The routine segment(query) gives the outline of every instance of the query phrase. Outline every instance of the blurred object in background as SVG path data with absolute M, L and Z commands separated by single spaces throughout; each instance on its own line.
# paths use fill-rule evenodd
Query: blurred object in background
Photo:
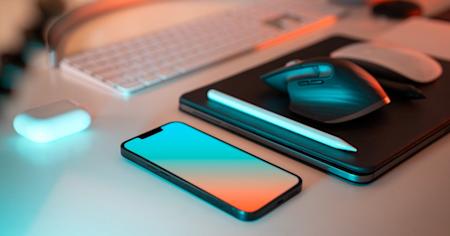
M 383 8 L 393 8 L 395 12 L 399 10 L 394 8 L 397 8 L 404 9 L 403 11 L 404 13 L 406 8 L 411 8 L 413 5 L 413 14 L 417 15 L 419 13 L 425 16 L 433 17 L 439 14 L 442 15 L 446 9 L 450 8 L 450 0 L 327 0 L 335 4 L 346 6 L 367 6 L 373 8 L 378 5 L 382 6 L 383 5 L 389 5 Z M 420 12 L 416 12 L 419 7 Z M 410 14 L 405 16 L 412 15 Z M 398 17 L 395 18 L 398 19 Z
M 373 2 L 372 13 L 377 16 L 381 16 L 394 19 L 405 19 L 414 16 L 422 16 L 423 12 L 422 8 L 419 3 L 416 3 L 412 1 L 396 0 L 378 0 Z
M 361 5 L 366 4 L 370 1 L 368 0 L 330 0 L 330 2 L 341 5 Z
M 440 12 L 433 17 L 436 19 L 437 19 L 450 22 L 450 7 L 448 8 L 447 9 Z
M 43 34 L 46 23 L 55 16 L 64 12 L 64 0 L 16 0 L 12 1 L 6 0 L 0 0 L 0 94 L 8 94 L 12 92 L 16 82 L 21 76 L 30 58 L 35 51 L 44 47 L 43 38 Z
M 408 12 L 410 14 L 404 15 L 403 19 L 411 15 L 415 16 L 420 15 L 427 17 L 432 17 L 442 12 L 450 7 L 450 0 L 368 0 L 369 5 L 373 7 L 377 5 L 384 4 L 393 4 L 387 8 L 390 8 L 394 11 L 399 11 Z M 391 19 L 395 20 L 395 17 Z M 398 17 L 396 19 L 400 18 Z

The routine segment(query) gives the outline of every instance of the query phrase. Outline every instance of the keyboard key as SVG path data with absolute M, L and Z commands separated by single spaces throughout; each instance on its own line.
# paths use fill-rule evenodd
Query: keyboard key
M 128 96 L 139 90 L 156 84 L 164 80 L 168 80 L 239 54 L 253 49 L 260 43 L 274 38 L 284 33 L 312 24 L 330 16 L 334 16 L 341 11 L 339 8 L 307 0 L 264 0 L 192 20 L 175 26 L 121 42 L 80 53 L 67 58 L 62 61 L 62 69 L 69 73 L 77 71 L 87 75 L 93 80 L 103 83 L 119 93 Z M 269 25 L 267 21 L 277 21 Z M 272 25 L 282 26 L 277 28 Z

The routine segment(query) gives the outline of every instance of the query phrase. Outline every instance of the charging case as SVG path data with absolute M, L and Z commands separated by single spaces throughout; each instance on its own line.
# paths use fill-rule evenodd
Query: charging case
M 91 117 L 88 112 L 80 107 L 75 103 L 69 100 L 61 100 L 56 102 L 31 109 L 19 114 L 14 118 L 13 125 L 14 128 L 17 133 L 35 142 L 42 143 L 53 141 L 58 139 L 81 131 L 89 127 L 91 121 Z

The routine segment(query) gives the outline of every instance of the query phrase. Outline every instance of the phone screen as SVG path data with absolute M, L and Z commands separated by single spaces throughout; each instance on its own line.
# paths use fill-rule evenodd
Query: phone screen
M 268 163 L 252 155 L 180 122 L 175 122 L 161 126 L 159 131 L 143 138 L 134 138 L 124 144 L 125 148 L 176 176 L 203 190 L 240 210 L 247 212 L 255 212 L 281 195 L 299 184 L 300 180 L 297 176 Z

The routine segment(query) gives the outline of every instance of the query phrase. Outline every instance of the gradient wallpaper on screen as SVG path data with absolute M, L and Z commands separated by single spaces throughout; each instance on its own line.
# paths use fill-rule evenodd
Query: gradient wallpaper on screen
M 299 182 L 297 177 L 235 148 L 182 123 L 175 122 L 162 126 L 162 131 L 144 139 L 136 138 L 129 141 L 125 144 L 125 148 L 143 157 L 178 176 L 240 210 L 247 212 L 254 212 L 291 188 Z

